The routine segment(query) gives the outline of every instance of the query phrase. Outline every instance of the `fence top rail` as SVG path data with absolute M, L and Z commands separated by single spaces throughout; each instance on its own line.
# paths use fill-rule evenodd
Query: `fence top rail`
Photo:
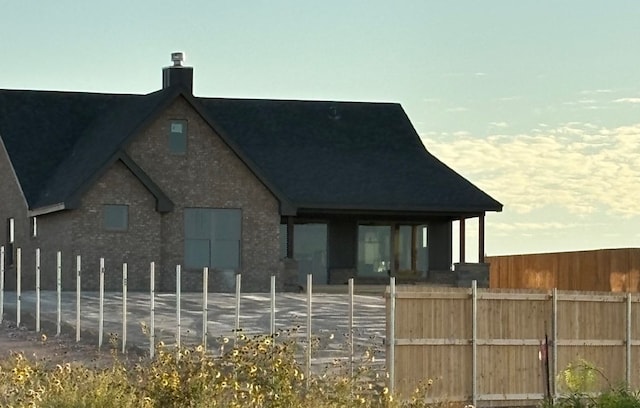
M 396 285 L 396 298 L 413 299 L 464 299 L 472 296 L 472 292 L 470 288 L 459 288 L 432 286 L 410 285 Z M 620 292 L 572 291 L 567 290 L 557 290 L 557 301 L 609 302 L 626 302 L 628 297 L 632 303 L 640 303 L 640 293 Z M 478 299 L 489 300 L 538 300 L 542 301 L 551 299 L 553 295 L 553 290 L 521 289 L 494 289 L 478 288 L 477 293 Z M 389 298 L 390 292 L 388 285 L 385 291 L 385 297 Z

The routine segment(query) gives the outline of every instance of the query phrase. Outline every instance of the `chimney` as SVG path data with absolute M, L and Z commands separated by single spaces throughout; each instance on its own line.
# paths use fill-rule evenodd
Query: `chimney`
M 175 86 L 181 86 L 187 89 L 192 95 L 193 91 L 193 68 L 183 66 L 184 56 L 184 52 L 175 52 L 171 54 L 172 66 L 163 68 L 163 89 Z

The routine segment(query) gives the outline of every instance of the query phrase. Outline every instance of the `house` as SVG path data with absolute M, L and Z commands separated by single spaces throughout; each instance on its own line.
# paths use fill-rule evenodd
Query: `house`
M 235 99 L 195 97 L 192 92 L 193 68 L 182 65 L 182 53 L 173 53 L 173 66 L 162 69 L 162 90 L 144 95 L 18 90 L 0 90 L 0 218 L 7 226 L 4 241 L 7 287 L 15 286 L 16 248 L 21 248 L 22 288 L 34 288 L 35 250 L 40 250 L 43 289 L 55 287 L 56 252 L 61 251 L 63 289 L 75 289 L 77 255 L 81 257 L 82 287 L 97 289 L 100 257 L 105 259 L 106 289 L 120 289 L 122 263 L 127 262 L 129 290 L 148 290 L 150 262 L 155 262 L 158 290 L 171 290 L 175 284 L 175 266 L 182 265 L 183 290 L 200 290 L 204 265 L 211 269 L 211 290 L 230 288 L 235 273 L 243 274 L 243 290 L 267 291 L 272 273 L 285 288 L 297 285 L 308 272 L 321 284 L 342 284 L 351 276 L 362 282 L 385 282 L 390 274 L 417 281 L 436 279 L 438 273 L 450 276 L 452 220 L 461 220 L 462 238 L 465 218 L 480 217 L 480 253 L 484 253 L 484 216 L 487 211 L 501 211 L 502 205 L 442 163 L 426 150 L 400 104 L 387 103 Z

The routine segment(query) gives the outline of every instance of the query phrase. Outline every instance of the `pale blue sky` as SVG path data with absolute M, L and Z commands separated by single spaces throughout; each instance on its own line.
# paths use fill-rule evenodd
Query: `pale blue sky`
M 640 2 L 636 1 L 372 1 L 107 1 L 0 1 L 0 88 L 72 90 L 106 92 L 145 93 L 157 90 L 161 83 L 161 68 L 168 65 L 171 51 L 183 50 L 195 72 L 194 94 L 206 96 L 401 102 L 428 150 L 504 204 L 506 211 L 488 216 L 486 250 L 489 255 L 640 246 Z M 477 241 L 472 227 L 467 247 L 473 250 Z

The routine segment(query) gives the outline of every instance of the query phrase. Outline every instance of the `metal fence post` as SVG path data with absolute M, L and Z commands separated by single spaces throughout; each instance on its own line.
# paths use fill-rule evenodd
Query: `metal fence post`
M 477 309 L 477 281 L 473 279 L 471 288 L 472 290 L 472 405 L 477 407 Z
M 151 262 L 150 265 L 150 340 L 150 357 L 153 358 L 155 354 L 155 262 Z
M 237 337 L 240 330 L 240 319 L 241 297 L 241 274 L 235 274 L 235 297 L 236 303 L 235 326 L 235 331 Z
M 41 331 L 41 270 L 40 248 L 37 248 L 35 254 L 35 278 L 36 300 L 36 333 Z
M 557 288 L 553 288 L 552 293 L 552 312 L 553 316 L 552 323 L 552 364 L 553 370 L 551 378 L 556 378 L 557 373 L 558 351 L 557 342 L 558 344 L 558 303 Z M 557 389 L 557 385 L 555 381 L 553 381 L 553 401 L 555 402 L 558 396 Z
M 127 335 L 127 303 L 128 281 L 128 264 L 123 262 L 122 271 L 122 351 L 123 355 L 126 351 Z
M 179 350 L 181 346 L 181 265 L 176 265 L 176 319 L 177 323 L 176 332 L 176 345 Z M 178 351 L 177 356 L 181 355 Z
M 312 323 L 312 292 L 313 278 L 312 274 L 308 274 L 307 277 L 307 343 L 306 356 L 305 373 L 307 384 L 308 386 L 311 367 L 311 359 Z
M 76 261 L 76 278 L 77 276 L 76 285 L 76 342 L 80 342 L 81 332 L 81 256 L 77 254 Z
M 275 343 L 275 311 L 276 283 L 276 279 L 275 275 L 271 275 L 270 286 L 270 335 Z
M 395 391 L 395 340 L 395 325 L 396 303 L 396 290 L 395 277 L 390 277 L 390 292 L 389 294 L 390 298 L 389 302 L 390 306 L 389 317 L 389 331 L 387 340 L 389 349 L 388 361 L 386 361 L 389 378 L 389 383 L 388 387 L 392 395 Z
M 16 324 L 19 328 L 21 324 L 21 278 L 22 270 L 21 272 L 22 265 L 21 248 L 17 248 L 16 251 L 16 301 Z
M 625 376 L 627 387 L 631 386 L 630 385 L 631 379 L 631 356 L 632 328 L 632 302 L 631 293 L 626 293 L 626 326 L 627 324 L 626 333 L 626 369 Z
M 203 290 L 202 313 L 202 344 L 205 351 L 207 346 L 208 328 L 208 275 L 209 271 L 208 267 L 203 267 Z
M 349 346 L 349 369 L 350 379 L 353 379 L 354 365 L 354 300 L 354 279 L 349 277 L 348 284 L 348 290 L 349 292 L 348 296 L 349 308 L 348 314 Z
M 101 348 L 103 341 L 104 317 L 104 285 L 105 267 L 105 263 L 104 258 L 100 258 L 99 286 L 99 330 L 98 347 Z
M 60 336 L 61 332 L 61 299 L 62 285 L 61 278 L 62 280 L 61 273 L 62 268 L 61 259 L 61 252 L 57 250 L 56 257 L 56 281 L 57 301 L 57 305 L 56 336 Z

